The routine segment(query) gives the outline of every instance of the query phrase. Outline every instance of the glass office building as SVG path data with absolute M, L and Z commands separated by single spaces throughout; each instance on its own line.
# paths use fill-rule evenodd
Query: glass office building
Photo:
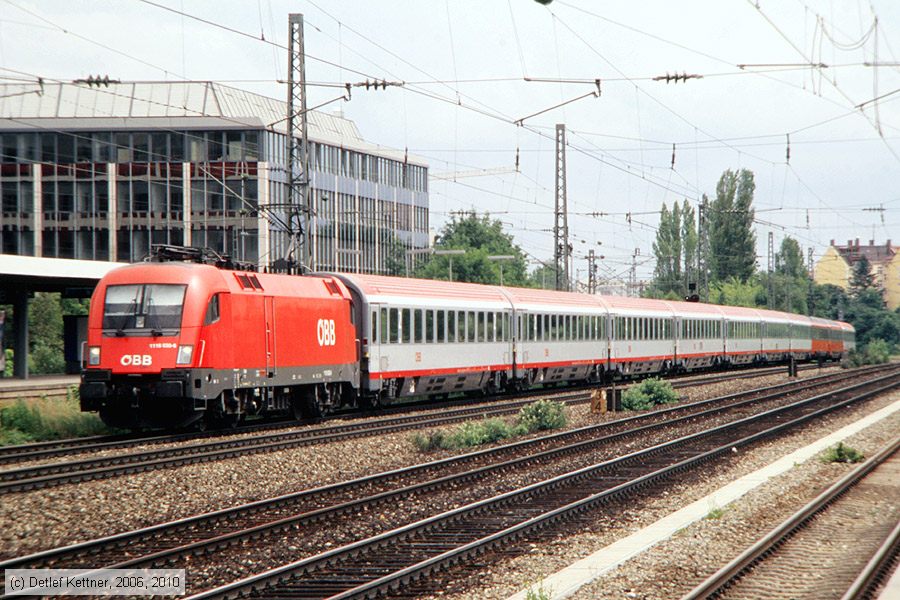
M 101 87 L 78 84 L 0 85 L 0 198 L 2 202 L 0 253 L 131 262 L 144 259 L 153 243 L 203 247 L 266 267 L 287 254 L 288 243 L 272 206 L 284 206 L 287 196 L 285 102 L 214 83 L 122 83 Z M 388 149 L 364 141 L 354 123 L 342 117 L 313 111 L 309 117 L 310 179 L 309 266 L 313 269 L 383 274 L 428 245 L 428 164 L 401 151 Z

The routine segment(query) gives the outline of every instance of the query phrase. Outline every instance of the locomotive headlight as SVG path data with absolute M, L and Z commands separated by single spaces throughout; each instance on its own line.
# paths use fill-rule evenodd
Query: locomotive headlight
M 192 361 L 193 345 L 180 345 L 178 348 L 176 363 L 178 365 L 189 365 Z
M 100 364 L 100 347 L 95 346 L 91 346 L 89 349 L 89 362 L 88 360 L 90 366 L 96 366 Z

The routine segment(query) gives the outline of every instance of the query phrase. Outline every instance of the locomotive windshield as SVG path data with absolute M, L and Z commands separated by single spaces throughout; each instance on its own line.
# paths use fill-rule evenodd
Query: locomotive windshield
M 106 293 L 102 326 L 106 334 L 122 336 L 127 331 L 129 335 L 174 335 L 180 327 L 186 286 L 169 284 L 149 284 L 147 285 L 114 285 L 107 288 Z

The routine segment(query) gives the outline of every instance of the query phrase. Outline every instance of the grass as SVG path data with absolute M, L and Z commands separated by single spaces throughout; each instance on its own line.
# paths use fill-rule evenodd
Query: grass
M 657 405 L 677 402 L 680 398 L 669 382 L 658 378 L 650 378 L 628 388 L 622 396 L 622 407 L 626 410 L 647 410 Z
M 711 520 L 719 519 L 725 514 L 725 509 L 721 507 L 715 507 L 708 512 L 705 518 Z
M 529 586 L 526 592 L 525 600 L 549 600 L 552 596 L 552 590 L 543 588 L 543 582 L 541 582 L 536 589 L 532 586 Z
M 523 436 L 533 432 L 561 428 L 568 422 L 564 403 L 547 400 L 539 400 L 522 408 L 512 424 L 500 418 L 493 418 L 466 422 L 448 430 L 435 430 L 413 434 L 412 441 L 418 450 L 426 452 L 442 449 L 457 449 L 477 446 L 511 438 Z
M 26 402 L 21 399 L 10 405 L 0 408 L 0 445 L 9 445 L 65 438 L 107 434 L 114 432 L 101 422 L 98 416 L 92 413 L 81 413 L 76 389 L 70 391 L 66 400 L 54 400 L 43 398 Z
M 837 446 L 831 447 L 824 451 L 822 457 L 822 461 L 828 463 L 858 463 L 863 461 L 865 457 L 864 454 L 855 449 L 840 442 Z

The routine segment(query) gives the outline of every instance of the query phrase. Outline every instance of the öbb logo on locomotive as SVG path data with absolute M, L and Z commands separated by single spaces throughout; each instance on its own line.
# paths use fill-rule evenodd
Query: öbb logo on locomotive
M 120 362 L 124 366 L 152 366 L 152 356 L 147 354 L 139 355 L 141 354 L 126 354 L 121 357 Z
M 334 346 L 336 342 L 335 327 L 335 321 L 330 319 L 319 319 L 317 322 L 317 340 L 319 346 Z

